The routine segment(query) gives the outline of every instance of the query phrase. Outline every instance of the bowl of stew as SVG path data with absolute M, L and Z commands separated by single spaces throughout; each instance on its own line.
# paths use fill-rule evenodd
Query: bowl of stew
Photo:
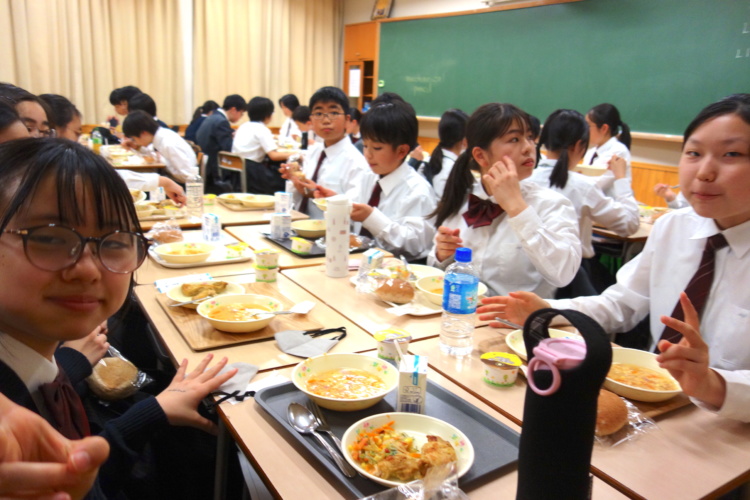
M 275 316 L 267 313 L 282 310 L 283 304 L 275 298 L 261 295 L 247 294 L 230 294 L 226 295 L 220 295 L 200 303 L 196 310 L 200 316 L 207 320 L 217 330 L 233 333 L 247 333 L 260 330 L 269 325 Z
M 216 247 L 213 244 L 200 242 L 175 242 L 158 245 L 153 251 L 162 259 L 167 262 L 177 264 L 181 264 L 198 263 L 207 260 Z
M 604 388 L 621 396 L 638 401 L 649 402 L 658 402 L 667 400 L 681 393 L 681 389 L 678 383 L 666 369 L 660 368 L 654 353 L 637 349 L 621 348 L 613 348 L 613 358 L 612 365 L 604 383 Z
M 376 404 L 397 387 L 399 377 L 397 367 L 376 357 L 362 354 L 342 354 L 326 354 L 306 359 L 295 367 L 292 373 L 292 380 L 296 387 L 323 408 L 338 411 L 356 411 L 371 407 Z
M 425 276 L 416 280 L 416 288 L 424 294 L 431 303 L 442 306 L 443 297 L 444 275 L 435 275 L 433 276 Z M 488 290 L 487 286 L 480 282 L 478 283 L 478 297 L 482 297 L 486 294 Z

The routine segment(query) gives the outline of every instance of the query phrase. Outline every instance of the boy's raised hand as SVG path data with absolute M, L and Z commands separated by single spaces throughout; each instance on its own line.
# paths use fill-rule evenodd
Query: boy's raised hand
M 686 294 L 682 292 L 679 297 L 684 313 L 685 318 L 683 322 L 667 316 L 661 316 L 661 322 L 679 332 L 683 335 L 682 339 L 676 344 L 663 339 L 659 341 L 658 347 L 661 352 L 657 357 L 660 367 L 667 369 L 670 373 L 679 383 L 684 393 L 719 408 L 723 405 L 726 394 L 726 383 L 720 375 L 709 367 L 709 350 L 700 333 L 700 321 L 696 311 Z
M 512 159 L 508 155 L 501 157 L 501 160 L 492 165 L 488 172 L 483 176 L 483 180 L 489 188 L 496 201 L 510 217 L 514 217 L 523 211 L 528 206 L 522 196 L 516 166 Z
M 0 393 L 0 498 L 27 498 L 60 500 L 69 499 L 75 500 L 83 498 L 91 487 L 97 475 L 99 467 L 109 456 L 109 446 L 105 439 L 98 437 L 88 437 L 81 440 L 69 440 L 53 429 L 49 423 L 38 415 L 14 403 Z
M 441 225 L 438 229 L 435 239 L 436 243 L 436 257 L 441 263 L 455 254 L 456 249 L 462 246 L 462 240 L 460 237 L 460 229 L 452 229 Z
M 210 369 L 206 369 L 214 355 L 208 354 L 192 372 L 187 373 L 188 360 L 183 360 L 175 376 L 169 386 L 160 394 L 156 398 L 166 415 L 170 424 L 178 426 L 191 426 L 212 433 L 216 432 L 215 424 L 198 413 L 197 408 L 200 402 L 211 393 L 215 391 L 225 382 L 234 376 L 237 372 L 236 367 L 222 374 L 218 374 L 228 362 L 226 357 L 221 360 Z
M 489 326 L 495 328 L 506 328 L 507 326 L 499 322 L 493 321 L 495 317 L 499 317 L 515 323 L 523 325 L 530 314 L 540 309 L 551 307 L 550 304 L 532 292 L 522 291 L 511 292 L 506 296 L 500 296 L 486 297 L 481 300 L 482 305 L 478 307 L 476 312 L 479 313 L 479 319 L 483 321 L 490 321 Z

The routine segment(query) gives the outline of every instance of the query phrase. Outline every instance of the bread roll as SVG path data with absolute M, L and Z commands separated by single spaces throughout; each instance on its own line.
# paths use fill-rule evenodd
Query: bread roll
M 106 400 L 117 400 L 130 396 L 138 390 L 135 384 L 138 374 L 138 368 L 130 362 L 124 359 L 115 357 L 108 357 L 102 359 L 94 366 L 92 375 L 87 380 L 90 388 L 100 398 Z
M 375 294 L 380 298 L 386 301 L 398 304 L 405 304 L 412 301 L 415 294 L 414 289 L 407 281 L 397 278 L 385 280 L 375 291 Z
M 628 411 L 624 401 L 617 395 L 606 390 L 602 389 L 599 394 L 597 408 L 597 416 L 595 434 L 598 436 L 604 436 L 615 433 L 623 427 L 628 421 Z
M 183 239 L 182 231 L 179 229 L 164 229 L 156 231 L 152 231 L 151 234 L 152 239 L 156 241 L 160 244 L 182 241 Z

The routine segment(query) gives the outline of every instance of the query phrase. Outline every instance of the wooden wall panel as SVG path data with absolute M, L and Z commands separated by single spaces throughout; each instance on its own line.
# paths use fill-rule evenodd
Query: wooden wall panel
M 633 188 L 637 200 L 648 205 L 655 206 L 666 206 L 665 200 L 654 194 L 653 187 L 658 183 L 666 183 L 670 185 L 678 185 L 679 181 L 677 167 L 636 162 L 632 162 Z

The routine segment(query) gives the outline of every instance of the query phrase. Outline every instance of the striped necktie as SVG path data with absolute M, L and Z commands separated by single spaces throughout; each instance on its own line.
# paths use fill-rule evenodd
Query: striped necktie
M 715 260 L 715 252 L 727 246 L 728 243 L 723 234 L 719 233 L 708 238 L 705 246 L 700 264 L 696 272 L 686 287 L 685 292 L 700 317 L 707 300 L 714 276 Z M 679 342 L 682 337 L 681 333 L 669 327 L 665 327 L 660 339 L 665 339 L 673 343 Z M 671 317 L 684 322 L 684 312 L 681 304 L 678 300 Z M 658 341 L 654 351 L 658 353 Z

